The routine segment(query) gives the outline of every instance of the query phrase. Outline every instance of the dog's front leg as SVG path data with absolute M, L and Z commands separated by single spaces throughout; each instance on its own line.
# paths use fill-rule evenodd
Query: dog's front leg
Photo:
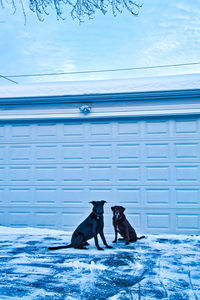
M 115 238 L 113 242 L 114 243 L 118 242 L 117 241 L 117 235 L 118 231 L 117 233 L 117 228 L 118 227 L 114 226 L 115 234 Z
M 128 245 L 130 240 L 129 236 L 129 232 L 128 227 L 127 225 L 126 232 L 126 238 L 125 236 L 126 245 Z
M 103 231 L 101 231 L 100 234 L 101 238 L 103 242 L 107 249 L 108 248 L 113 248 L 113 247 L 108 245 L 105 238 Z
M 99 246 L 97 234 L 96 233 L 94 237 L 95 243 L 95 244 L 98 250 L 105 250 Z

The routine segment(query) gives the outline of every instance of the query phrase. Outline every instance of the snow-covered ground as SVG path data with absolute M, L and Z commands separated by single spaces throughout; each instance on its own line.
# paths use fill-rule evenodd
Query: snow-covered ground
M 49 251 L 47 246 L 67 244 L 70 240 L 70 233 L 52 230 L 28 228 L 14 228 L 0 227 L 0 258 L 1 264 L 0 273 L 0 299 L 18 300 L 41 299 L 61 299 L 65 300 L 80 299 L 108 299 L 112 300 L 123 299 L 145 300 L 160 299 L 183 300 L 181 299 L 196 300 L 200 299 L 200 236 L 152 235 L 126 246 L 123 241 L 113 244 L 114 249 L 96 250 L 92 239 L 87 250 L 66 249 L 55 251 Z M 107 240 L 111 245 L 113 236 L 108 234 Z

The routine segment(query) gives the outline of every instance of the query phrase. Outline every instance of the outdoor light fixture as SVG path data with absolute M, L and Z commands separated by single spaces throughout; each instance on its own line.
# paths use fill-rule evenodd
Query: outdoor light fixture
M 91 112 L 91 106 L 89 105 L 81 105 L 79 108 L 81 113 L 85 114 L 85 115 Z

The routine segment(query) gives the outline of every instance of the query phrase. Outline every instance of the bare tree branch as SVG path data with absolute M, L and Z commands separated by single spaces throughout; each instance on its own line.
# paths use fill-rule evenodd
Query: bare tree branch
M 135 16 L 137 16 L 142 5 L 134 0 L 29 0 L 28 4 L 31 11 L 35 13 L 40 21 L 43 21 L 45 16 L 49 14 L 49 9 L 54 9 L 56 13 L 58 19 L 64 19 L 64 11 L 66 11 L 66 6 L 69 6 L 71 10 L 71 15 L 72 19 L 78 19 L 81 23 L 86 16 L 90 19 L 95 17 L 96 11 L 100 11 L 105 14 L 111 9 L 114 16 L 118 14 L 123 12 L 123 9 L 127 9 L 129 12 Z M 0 8 L 7 6 L 11 7 L 14 14 L 16 11 L 16 7 L 15 0 L 0 0 Z M 23 4 L 23 0 L 19 0 L 23 14 L 26 21 L 25 5 Z

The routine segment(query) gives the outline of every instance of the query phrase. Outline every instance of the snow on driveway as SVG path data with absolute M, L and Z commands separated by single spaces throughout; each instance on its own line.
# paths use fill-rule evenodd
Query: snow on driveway
M 48 246 L 67 244 L 70 240 L 70 234 L 65 232 L 30 228 L 20 229 L 0 227 L 0 258 L 1 264 L 0 273 L 0 299 L 27 300 L 31 299 L 60 300 L 108 299 L 112 300 L 123 299 L 143 300 L 160 299 L 183 300 L 181 299 L 196 300 L 200 299 L 200 236 L 152 235 L 126 246 L 123 241 L 113 244 L 114 249 L 96 250 L 92 239 L 87 250 L 64 249 L 55 251 L 49 251 Z M 107 235 L 107 240 L 111 245 L 113 236 Z

